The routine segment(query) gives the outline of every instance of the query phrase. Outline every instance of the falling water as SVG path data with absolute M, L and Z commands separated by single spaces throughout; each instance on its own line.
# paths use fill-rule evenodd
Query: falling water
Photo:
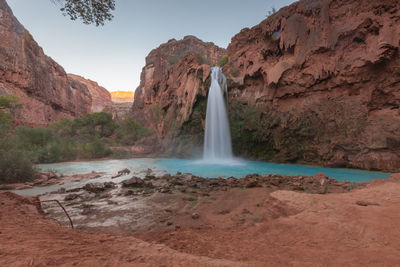
M 224 91 L 227 95 L 227 88 L 226 79 L 220 67 L 213 67 L 211 75 L 211 84 L 208 95 L 206 117 L 205 135 L 203 159 L 208 161 L 221 160 L 230 160 L 233 158 L 232 151 L 231 138 L 226 106 L 224 99 Z

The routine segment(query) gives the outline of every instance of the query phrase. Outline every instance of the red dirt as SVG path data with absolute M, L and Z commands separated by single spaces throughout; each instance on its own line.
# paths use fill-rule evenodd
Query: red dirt
M 236 264 L 225 260 L 216 260 L 204 257 L 193 256 L 178 252 L 161 245 L 151 244 L 137 239 L 131 236 L 125 237 L 97 233 L 93 234 L 61 227 L 54 222 L 44 219 L 37 210 L 33 202 L 8 192 L 0 192 L 0 266 L 129 266 L 156 266 L 231 266 Z
M 280 190 L 273 192 L 265 188 L 233 189 L 212 193 L 210 201 L 200 201 L 195 205 L 190 214 L 176 216 L 173 220 L 173 225 L 179 225 L 180 229 L 160 232 L 120 236 L 101 233 L 88 233 L 61 227 L 54 222 L 44 218 L 30 201 L 7 192 L 0 193 L 0 266 L 42 266 L 46 265 L 115 266 L 132 265 L 197 266 L 223 265 L 292 266 L 393 266 L 400 263 L 400 173 L 385 181 L 376 181 L 369 184 L 364 188 L 354 190 L 348 193 L 311 194 Z M 198 219 L 192 219 L 192 212 L 199 215 Z
M 140 237 L 146 240 L 159 242 L 179 251 L 192 254 L 244 262 L 257 262 L 261 265 L 308 266 L 332 265 L 357 266 L 393 266 L 400 262 L 400 187 L 400 175 L 394 176 L 389 181 L 372 183 L 365 188 L 346 193 L 325 195 L 298 193 L 291 191 L 277 191 L 269 194 L 263 189 L 238 190 L 224 194 L 216 201 L 207 205 L 200 205 L 196 211 L 203 220 L 203 227 L 184 229 L 173 233 L 149 234 Z

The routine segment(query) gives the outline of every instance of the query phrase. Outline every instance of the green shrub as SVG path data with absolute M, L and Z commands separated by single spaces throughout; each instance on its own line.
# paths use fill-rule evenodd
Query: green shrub
M 6 181 L 17 180 L 17 175 L 21 175 L 21 181 L 26 180 L 29 175 L 33 173 L 32 168 L 32 163 L 49 163 L 76 160 L 77 158 L 86 159 L 106 157 L 112 155 L 119 158 L 126 158 L 132 155 L 127 151 L 111 151 L 108 145 L 114 145 L 118 144 L 127 145 L 132 145 L 147 135 L 153 132 L 139 123 L 129 119 L 116 123 L 112 119 L 111 114 L 102 112 L 90 114 L 75 119 L 65 118 L 55 123 L 53 123 L 46 128 L 42 127 L 32 128 L 24 126 L 20 126 L 13 132 L 9 132 L 12 121 L 12 116 L 8 113 L 4 112 L 0 109 L 0 147 L 2 166 L 6 166 L 9 160 L 14 160 L 19 167 L 2 168 L 2 177 L 9 177 Z M 155 110 L 156 116 L 163 117 L 163 111 L 156 105 Z M 23 155 L 20 159 L 15 160 L 16 155 Z M 3 101 L 6 106 L 8 102 Z
M 132 153 L 131 155 L 130 151 L 122 149 L 113 149 L 112 152 L 112 157 L 118 159 L 125 159 L 130 158 L 132 157 Z
M 112 151 L 109 149 L 107 145 L 102 142 L 97 138 L 95 138 L 93 142 L 85 144 L 83 144 L 79 146 L 78 155 L 80 158 L 100 158 L 105 157 L 111 155 Z
M 222 67 L 228 63 L 229 59 L 228 55 L 226 54 L 224 55 L 223 55 L 219 63 L 219 66 Z
M 37 155 L 35 162 L 42 163 L 50 163 L 57 162 L 68 161 L 76 159 L 77 155 L 77 148 L 72 143 L 62 140 L 64 141 L 55 141 L 50 143 L 45 147 L 41 149 L 36 153 Z
M 52 131 L 46 128 L 42 127 L 32 128 L 24 126 L 21 126 L 16 129 L 14 136 L 16 138 L 18 145 L 19 148 L 24 149 L 29 149 L 31 150 L 37 148 L 43 147 L 48 144 L 47 143 L 53 139 L 53 135 Z
M 108 137 L 112 135 L 116 128 L 116 125 L 112 118 L 112 116 L 110 113 L 101 112 L 97 113 L 88 114 L 82 117 L 75 119 L 73 123 L 72 128 L 73 133 L 77 133 L 79 135 L 83 135 L 92 139 L 92 141 L 94 137 Z
M 72 119 L 68 118 L 64 118 L 59 121 L 51 124 L 50 123 L 49 129 L 51 129 L 57 136 L 64 137 L 73 137 L 76 133 L 73 126 L 74 125 L 74 121 Z
M 239 70 L 235 68 L 236 69 L 232 69 L 230 73 L 233 77 L 238 77 L 239 75 Z
M 22 106 L 23 105 L 19 103 L 19 97 L 16 95 L 3 95 L 1 96 L 0 97 L 0 107 L 5 108 L 12 109 L 21 108 Z
M 0 184 L 13 183 L 25 182 L 33 180 L 37 177 L 38 173 L 34 166 L 24 151 L 13 150 L 5 151 L 0 149 Z
M 130 119 L 125 119 L 127 120 L 123 120 L 118 123 L 118 128 L 116 132 L 117 134 L 116 136 L 119 143 L 123 145 L 133 145 L 139 140 L 151 132 L 150 131 L 149 129 L 142 126 L 141 124 Z
M 5 136 L 9 131 L 11 127 L 12 118 L 11 114 L 4 112 L 0 110 L 0 138 Z
M 197 53 L 196 54 L 199 60 L 202 64 L 206 64 L 207 65 L 212 66 L 212 65 L 211 61 L 207 58 L 204 58 L 201 54 Z
M 11 127 L 13 117 L 13 113 L 15 109 L 23 107 L 21 106 L 23 105 L 19 103 L 19 97 L 15 95 L 2 95 L 1 97 L 0 95 L 0 138 L 4 137 L 9 131 Z M 2 109 L 6 109 L 6 111 L 1 110 Z M 7 112 L 10 111 L 11 113 Z

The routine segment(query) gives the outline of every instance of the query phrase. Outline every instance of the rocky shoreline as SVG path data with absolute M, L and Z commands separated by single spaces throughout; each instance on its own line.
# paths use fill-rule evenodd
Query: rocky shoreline
M 89 182 L 82 187 L 67 190 L 60 188 L 56 191 L 39 196 L 41 201 L 46 201 L 41 206 L 47 217 L 55 220 L 65 226 L 69 225 L 68 219 L 60 208 L 53 203 L 46 203 L 50 200 L 57 200 L 65 205 L 76 227 L 88 231 L 100 231 L 108 233 L 123 233 L 127 234 L 149 232 L 165 231 L 182 227 L 176 222 L 183 218 L 197 220 L 201 215 L 195 212 L 194 208 L 198 203 L 215 201 L 217 194 L 228 194 L 234 191 L 243 191 L 251 189 L 261 189 L 267 194 L 280 190 L 286 190 L 314 194 L 346 193 L 356 188 L 366 187 L 367 183 L 340 182 L 335 179 L 326 177 L 322 172 L 311 177 L 303 176 L 261 175 L 253 174 L 240 178 L 231 177 L 227 178 L 205 178 L 186 173 L 178 173 L 174 175 L 167 174 L 160 176 L 154 176 L 149 168 L 144 178 L 133 176 L 129 177 L 129 169 L 123 169 L 112 177 L 116 178 L 122 176 L 127 178 L 118 183 L 111 180 L 103 183 L 95 182 Z M 88 174 L 71 176 L 58 179 L 58 185 L 67 182 L 81 180 L 88 180 L 98 177 L 100 173 L 90 173 Z M 228 211 L 220 210 L 221 215 Z

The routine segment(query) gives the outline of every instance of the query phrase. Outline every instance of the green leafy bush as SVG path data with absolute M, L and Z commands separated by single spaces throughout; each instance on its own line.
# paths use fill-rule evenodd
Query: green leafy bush
M 82 117 L 75 119 L 73 123 L 72 128 L 73 133 L 77 132 L 76 133 L 93 139 L 95 137 L 108 137 L 112 135 L 117 126 L 115 122 L 114 122 L 110 113 L 100 112 L 96 113 L 88 114 Z
M 9 131 L 11 126 L 12 120 L 12 116 L 8 113 L 4 112 L 0 110 L 0 138 L 5 136 Z
M 33 163 L 49 163 L 67 161 L 78 159 L 90 159 L 111 156 L 119 158 L 126 158 L 131 156 L 130 152 L 124 149 L 112 151 L 109 146 L 113 144 L 133 145 L 144 137 L 152 133 L 149 129 L 144 127 L 139 123 L 129 119 L 117 123 L 112 120 L 112 115 L 104 112 L 89 114 L 74 120 L 66 118 L 50 125 L 46 128 L 42 127 L 31 128 L 25 126 L 21 126 L 10 132 L 12 121 L 12 117 L 10 113 L 0 110 L 0 183 L 11 183 L 28 181 L 36 177 L 37 173 Z M 1 105 L 9 107 L 10 100 L 2 98 Z M 158 115 L 162 116 L 162 110 L 156 110 L 160 112 Z
M 68 138 L 72 137 L 76 134 L 73 120 L 69 118 L 64 118 L 59 121 L 51 124 L 49 127 L 50 130 L 54 132 L 57 136 L 64 138 Z
M 133 145 L 139 140 L 151 132 L 148 128 L 143 127 L 140 123 L 136 122 L 131 119 L 125 119 L 127 120 L 123 120 L 118 123 L 118 128 L 116 132 L 117 133 L 116 137 L 118 142 L 123 145 Z
M 16 95 L 3 95 L 1 96 L 0 97 L 0 107 L 4 108 L 11 109 L 21 108 L 22 106 L 23 105 L 19 103 L 19 97 Z
M 111 155 L 112 151 L 109 149 L 107 145 L 106 145 L 97 138 L 94 138 L 96 139 L 92 142 L 85 144 L 80 145 L 80 149 L 78 151 L 80 159 L 81 158 L 100 158 L 105 157 Z
M 219 66 L 222 67 L 228 63 L 229 59 L 228 55 L 226 54 L 224 55 L 223 55 L 219 63 Z
M 0 184 L 12 183 L 25 182 L 30 181 L 36 178 L 38 174 L 37 170 L 36 170 L 31 161 L 24 151 L 12 150 L 7 151 L 3 150 L 0 150 Z
M 233 77 L 238 77 L 239 75 L 239 70 L 235 68 L 236 69 L 232 69 L 230 73 L 232 76 Z
M 55 141 L 51 142 L 41 149 L 37 151 L 36 156 L 35 162 L 45 163 L 49 163 L 67 161 L 73 160 L 77 158 L 77 151 L 76 146 L 75 146 L 70 142 L 63 140 L 59 141 Z
M 48 142 L 53 140 L 53 135 L 52 131 L 46 128 L 42 127 L 32 128 L 24 126 L 21 126 L 16 129 L 14 136 L 16 139 L 16 144 L 17 142 L 19 148 L 23 149 L 27 149 L 31 150 L 42 147 L 48 144 Z

